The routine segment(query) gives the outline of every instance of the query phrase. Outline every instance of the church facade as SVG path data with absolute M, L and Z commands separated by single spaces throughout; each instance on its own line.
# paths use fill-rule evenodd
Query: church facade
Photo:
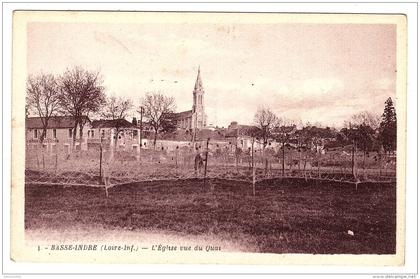
M 195 84 L 193 92 L 193 103 L 192 110 L 185 111 L 177 113 L 175 115 L 177 121 L 177 125 L 178 129 L 190 130 L 195 129 L 202 129 L 207 125 L 206 120 L 205 108 L 204 103 L 204 90 L 199 66 Z

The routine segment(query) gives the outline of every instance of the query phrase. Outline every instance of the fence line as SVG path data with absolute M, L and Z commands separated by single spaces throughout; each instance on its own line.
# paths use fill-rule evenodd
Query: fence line
M 202 148 L 193 149 L 185 147 L 177 148 L 173 151 L 141 149 L 141 158 L 136 152 L 122 151 L 98 150 L 76 151 L 70 154 L 60 153 L 47 153 L 40 149 L 32 150 L 26 153 L 26 162 L 25 183 L 57 185 L 70 185 L 100 187 L 107 189 L 116 185 L 146 181 L 205 178 L 221 178 L 255 184 L 267 179 L 278 178 L 299 178 L 346 183 L 353 183 L 374 182 L 387 183 L 396 181 L 396 163 L 394 157 L 376 153 L 366 154 L 355 154 L 355 175 L 352 171 L 351 157 L 344 152 L 332 151 L 322 155 L 311 151 L 301 152 L 285 149 L 284 156 L 282 150 L 246 150 L 219 148 L 209 148 L 206 144 L 201 144 Z

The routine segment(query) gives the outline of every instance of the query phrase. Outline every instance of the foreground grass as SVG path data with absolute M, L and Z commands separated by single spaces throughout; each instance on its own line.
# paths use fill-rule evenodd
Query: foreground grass
M 123 185 L 109 189 L 110 195 L 107 199 L 103 188 L 26 185 L 25 193 L 25 228 L 32 230 L 38 230 L 55 228 L 66 229 L 82 226 L 100 226 L 106 229 L 115 229 L 129 231 L 163 231 L 192 237 L 209 235 L 248 247 L 253 251 L 276 253 L 310 253 L 391 254 L 395 253 L 396 208 L 395 185 L 366 184 L 359 185 L 357 190 L 349 184 L 310 182 L 295 179 L 266 181 L 257 185 L 256 196 L 252 195 L 251 185 L 244 183 L 213 179 L 204 186 L 201 180 L 184 180 Z M 347 234 L 348 230 L 354 231 L 354 236 Z

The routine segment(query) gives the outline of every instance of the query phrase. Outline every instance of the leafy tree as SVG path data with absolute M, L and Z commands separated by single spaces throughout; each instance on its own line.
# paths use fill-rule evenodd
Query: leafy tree
M 382 120 L 380 124 L 379 130 L 380 132 L 379 137 L 383 147 L 386 152 L 390 152 L 396 150 L 397 134 L 397 121 L 396 114 L 392 99 L 389 97 L 385 103 L 384 113 L 382 115 Z
M 365 153 L 372 150 L 373 145 L 374 141 L 374 130 L 369 126 L 365 124 L 363 124 L 358 126 L 355 130 L 355 139 L 357 146 L 359 149 L 364 151 Z

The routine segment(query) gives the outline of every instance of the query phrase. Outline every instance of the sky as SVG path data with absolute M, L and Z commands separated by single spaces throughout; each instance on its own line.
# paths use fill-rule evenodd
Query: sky
M 106 94 L 131 98 L 137 107 L 145 93 L 157 91 L 175 98 L 177 111 L 189 110 L 192 106 L 192 93 L 199 65 L 205 93 L 204 100 L 208 123 L 226 127 L 234 120 L 242 124 L 252 124 L 256 110 L 260 107 L 268 107 L 279 116 L 303 123 L 319 123 L 325 126 L 339 127 L 354 114 L 363 111 L 382 114 L 385 100 L 389 97 L 395 98 L 396 78 L 396 26 L 381 24 L 254 24 L 242 23 L 238 24 L 182 23 L 171 24 L 151 23 L 146 24 L 120 23 L 29 23 L 27 31 L 27 65 L 29 74 L 47 73 L 60 74 L 68 68 L 79 66 L 92 71 L 100 71 L 103 77 Z

